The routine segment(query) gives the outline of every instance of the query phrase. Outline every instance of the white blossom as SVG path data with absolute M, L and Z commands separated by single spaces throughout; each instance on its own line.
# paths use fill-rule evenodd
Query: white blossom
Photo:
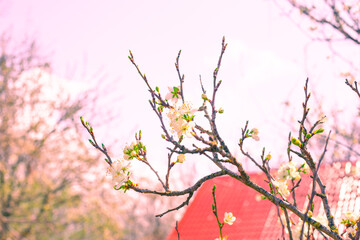
M 288 189 L 287 183 L 286 181 L 282 181 L 281 179 L 277 180 L 272 181 L 273 185 L 277 188 L 278 192 L 284 197 L 288 197 L 290 195 L 290 191 Z
M 278 168 L 278 173 L 277 177 L 282 180 L 286 181 L 289 179 L 293 179 L 300 180 L 301 178 L 300 174 L 297 169 L 294 163 L 292 161 L 281 165 L 279 169 Z
M 184 154 L 180 154 L 179 156 L 178 154 L 177 161 L 177 162 L 182 163 L 185 161 L 185 155 Z
M 133 150 L 130 155 L 133 157 L 135 157 L 137 155 L 136 151 Z
M 343 220 L 345 220 L 349 221 L 349 223 L 354 225 L 358 219 L 359 217 L 359 215 L 353 212 L 348 211 L 348 213 L 347 211 L 344 215 L 343 213 Z
M 179 107 L 175 107 L 171 109 L 167 115 L 170 121 L 170 125 L 172 132 L 177 134 L 178 137 L 181 137 L 183 135 L 190 137 L 192 136 L 192 132 L 195 126 L 195 123 L 193 122 L 194 114 L 197 110 L 191 108 L 190 104 L 184 103 Z
M 259 132 L 257 128 L 253 128 L 250 132 L 252 135 L 251 136 L 255 141 L 259 141 L 260 139 L 258 135 Z
M 126 162 L 123 160 L 117 160 L 112 163 L 111 166 L 109 166 L 107 170 L 107 174 L 112 176 L 112 180 L 115 186 L 117 187 L 123 184 L 129 178 L 130 174 L 129 169 L 131 165 L 130 162 Z
M 123 150 L 124 156 L 122 157 L 126 160 L 130 160 L 134 158 L 136 155 L 137 157 L 137 153 L 134 149 L 134 148 L 137 143 L 133 142 L 129 145 L 126 145 Z
M 224 223 L 226 223 L 230 225 L 231 225 L 235 222 L 236 218 L 231 212 L 227 213 L 229 212 L 225 212 L 224 217 Z
M 169 101 L 171 101 L 176 104 L 179 98 L 181 98 L 180 91 L 179 92 L 180 86 L 177 87 L 168 87 L 169 93 L 164 97 Z

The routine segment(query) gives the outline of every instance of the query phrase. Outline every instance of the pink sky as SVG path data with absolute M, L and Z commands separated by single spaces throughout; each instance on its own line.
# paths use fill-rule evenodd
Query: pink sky
M 349 69 L 328 57 L 330 53 L 325 45 L 311 42 L 272 2 L 263 0 L 243 1 L 232 0 L 220 1 L 209 0 L 205 1 L 157 1 L 127 1 L 123 0 L 95 1 L 84 0 L 72 1 L 52 1 L 38 0 L 28 1 L 14 0 L 9 2 L 0 2 L 1 31 L 9 29 L 15 39 L 19 41 L 28 36 L 37 40 L 43 53 L 51 56 L 55 75 L 74 79 L 83 84 L 91 85 L 95 82 L 92 78 L 100 70 L 107 75 L 104 81 L 104 86 L 109 86 L 106 95 L 105 107 L 119 113 L 118 120 L 104 127 L 98 135 L 106 144 L 110 144 L 112 138 L 119 139 L 121 145 L 131 141 L 135 130 L 141 128 L 144 133 L 144 142 L 148 144 L 149 152 L 160 166 L 164 166 L 166 153 L 162 149 L 159 124 L 147 101 L 149 97 L 146 87 L 127 58 L 129 48 L 133 51 L 135 59 L 154 87 L 158 85 L 165 95 L 168 86 L 179 85 L 174 65 L 178 50 L 183 49 L 180 64 L 181 71 L 185 74 L 185 96 L 196 105 L 201 102 L 200 94 L 199 73 L 210 92 L 212 73 L 216 65 L 220 49 L 221 40 L 224 35 L 228 44 L 219 77 L 224 81 L 218 96 L 218 107 L 225 108 L 225 114 L 218 116 L 218 123 L 233 152 L 237 152 L 237 144 L 241 130 L 246 120 L 250 120 L 250 127 L 257 127 L 260 131 L 261 143 L 249 142 L 248 145 L 256 157 L 264 145 L 275 159 L 286 153 L 287 136 L 291 128 L 287 124 L 293 117 L 285 114 L 283 101 L 290 101 L 298 110 L 303 100 L 302 88 L 306 77 L 310 77 L 311 87 L 323 97 L 324 106 L 337 106 L 342 107 L 351 105 L 354 101 L 339 74 Z M 119 155 L 122 151 L 118 148 L 113 150 Z M 314 98 L 310 104 L 315 104 Z

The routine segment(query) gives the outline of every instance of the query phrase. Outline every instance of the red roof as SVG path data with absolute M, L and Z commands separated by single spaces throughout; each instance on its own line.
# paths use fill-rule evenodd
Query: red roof
M 212 188 L 216 184 L 216 198 L 217 202 L 219 218 L 221 222 L 225 212 L 232 212 L 236 219 L 232 226 L 225 224 L 223 228 L 223 234 L 229 236 L 229 240 L 278 239 L 281 235 L 281 227 L 278 222 L 276 206 L 267 200 L 256 201 L 257 192 L 238 181 L 228 176 L 222 176 L 208 181 L 203 184 L 188 207 L 183 217 L 178 224 L 181 240 L 213 240 L 219 236 L 219 231 L 216 219 L 212 211 L 213 198 L 212 197 Z M 330 204 L 335 218 L 340 218 L 342 214 L 347 211 L 360 211 L 360 162 L 356 164 L 346 163 L 335 163 L 322 168 L 320 172 L 323 181 L 326 185 Z M 311 191 L 310 187 L 312 179 L 307 176 L 303 176 L 300 186 L 296 192 L 297 205 L 300 210 L 304 209 L 307 205 L 307 200 L 306 195 Z M 265 181 L 265 175 L 254 173 L 250 175 L 251 180 L 266 189 L 270 189 Z M 318 197 L 316 198 L 314 216 L 318 214 L 324 214 Z M 177 234 L 174 228 L 166 240 L 177 240 Z

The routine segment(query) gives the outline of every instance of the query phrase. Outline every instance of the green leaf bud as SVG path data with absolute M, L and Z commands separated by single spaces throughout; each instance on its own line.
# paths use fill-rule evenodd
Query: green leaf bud
M 324 132 L 324 129 L 320 128 L 321 129 L 317 129 L 314 133 L 314 135 L 320 133 Z
M 291 142 L 295 145 L 299 147 L 301 147 L 302 144 L 301 143 L 299 140 L 293 137 L 291 137 Z
M 207 95 L 203 93 L 201 96 L 204 101 L 207 101 L 208 100 Z

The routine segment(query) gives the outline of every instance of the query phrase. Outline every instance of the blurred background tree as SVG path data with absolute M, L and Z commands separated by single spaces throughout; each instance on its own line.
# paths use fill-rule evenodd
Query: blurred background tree
M 343 0 L 339 1 L 331 0 L 309 1 L 305 0 L 275 0 L 275 2 L 285 15 L 286 15 L 314 42 L 321 42 L 327 44 L 333 57 L 349 65 L 349 71 L 343 71 L 339 74 L 343 79 L 347 78 L 351 84 L 358 79 L 357 75 L 359 74 L 359 62 L 355 61 L 352 57 L 354 53 L 354 48 L 358 49 L 360 44 L 360 2 L 355 0 Z M 327 58 L 331 58 L 329 55 Z
M 51 74 L 51 67 L 44 57 L 38 55 L 36 43 L 26 41 L 20 46 L 11 46 L 11 39 L 3 34 L 0 44 L 0 178 L 0 239 L 127 239 L 132 240 L 165 239 L 172 226 L 175 215 L 169 214 L 160 219 L 154 216 L 165 211 L 178 202 L 156 196 L 144 196 L 140 199 L 135 195 L 130 194 L 122 195 L 112 189 L 105 178 L 106 166 L 100 161 L 96 151 L 89 147 L 85 137 L 80 133 L 79 122 L 80 111 L 91 115 L 97 98 L 90 90 L 80 93 L 87 86 L 79 86 Z M 187 176 L 188 182 L 194 173 Z M 151 183 L 147 178 L 141 181 Z
M 300 0 L 287 0 L 288 3 L 304 17 L 310 20 L 313 24 L 309 31 L 318 31 L 319 34 L 317 40 L 329 42 L 347 40 L 357 45 L 360 45 L 360 24 L 359 20 L 360 8 L 360 3 L 355 0 L 343 0 L 339 1 L 331 0 L 312 1 Z
M 36 45 L 32 43 L 25 43 L 20 46 L 10 46 L 10 39 L 2 36 L 0 48 L 0 178 L 0 239 L 102 239 L 107 235 L 106 239 L 120 239 L 121 233 L 118 223 L 113 216 L 104 213 L 98 202 L 86 197 L 90 188 L 98 188 L 103 181 L 99 175 L 95 179 L 91 177 L 96 166 L 97 156 L 91 155 L 79 131 L 77 117 L 77 112 L 83 108 L 86 100 L 85 95 L 81 98 L 74 98 L 64 84 L 51 75 L 50 65 L 37 55 Z
M 328 0 L 313 1 L 301 0 L 276 0 L 275 2 L 283 11 L 312 41 L 327 44 L 329 49 L 329 54 L 328 58 L 333 58 L 342 69 L 348 69 L 336 73 L 340 81 L 345 81 L 347 78 L 352 85 L 355 80 L 359 82 L 359 76 L 360 72 L 358 58 L 353 58 L 355 52 L 359 50 L 360 46 L 360 2 L 351 0 L 342 1 Z M 360 155 L 358 148 L 360 141 L 360 125 L 359 121 L 360 111 L 360 107 L 356 113 L 349 113 L 346 107 L 342 109 L 334 106 L 330 109 L 325 109 L 322 105 L 322 98 L 314 91 L 319 107 L 315 110 L 319 113 L 317 117 L 327 115 L 328 123 L 329 127 L 333 130 L 330 146 L 331 161 L 355 161 Z M 326 138 L 322 137 L 313 148 L 315 149 L 324 144 Z M 354 105 L 358 103 L 355 95 L 354 97 Z M 352 122 L 344 122 L 345 119 L 352 119 Z M 351 109 L 355 109 L 355 106 L 347 106 Z M 289 103 L 284 104 L 289 106 Z

